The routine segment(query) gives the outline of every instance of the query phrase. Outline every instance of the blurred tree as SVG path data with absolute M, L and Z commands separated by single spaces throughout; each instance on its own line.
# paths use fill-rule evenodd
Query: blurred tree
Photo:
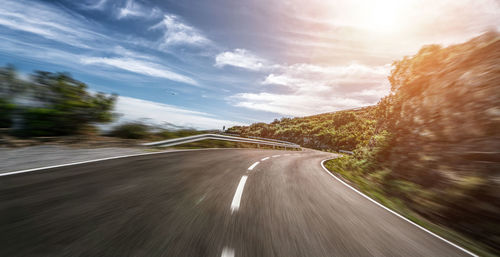
M 17 73 L 15 67 L 10 64 L 0 68 L 0 97 L 5 99 L 6 98 L 12 98 L 21 93 L 25 91 L 27 87 L 27 83 L 18 78 Z
M 11 65 L 7 65 L 6 67 L 1 67 L 0 70 L 0 128 L 10 128 L 13 124 L 13 117 L 15 113 L 16 109 L 16 105 L 14 104 L 14 100 L 18 95 L 26 90 L 26 83 L 18 78 L 15 68 Z
M 102 93 L 93 94 L 87 91 L 87 85 L 72 78 L 68 73 L 55 73 L 40 71 L 35 72 L 29 80 L 19 78 L 14 66 L 8 65 L 0 69 L 0 128 L 10 128 L 16 126 L 16 134 L 23 136 L 52 136 L 78 134 L 83 133 L 91 127 L 94 122 L 110 122 L 113 117 L 112 111 L 116 100 L 116 95 L 109 96 Z M 13 121 L 15 116 L 16 124 Z
M 15 109 L 15 105 L 11 103 L 6 99 L 0 98 L 0 128 L 10 128 L 12 125 L 12 119 L 13 113 Z
M 41 71 L 37 71 L 32 77 L 31 89 L 34 97 L 40 105 L 40 107 L 30 108 L 26 108 L 23 114 L 24 118 L 24 122 L 21 134 L 27 136 L 52 136 L 78 134 L 84 133 L 87 128 L 93 123 L 100 122 L 111 122 L 113 117 L 112 112 L 117 95 L 108 96 L 102 93 L 91 94 L 87 90 L 87 85 L 79 81 L 74 79 L 68 73 L 53 73 Z

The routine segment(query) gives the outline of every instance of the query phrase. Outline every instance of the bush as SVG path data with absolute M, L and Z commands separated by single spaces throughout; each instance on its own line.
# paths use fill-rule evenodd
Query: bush
M 22 130 L 16 132 L 21 135 L 38 136 L 50 136 L 67 135 L 69 131 L 75 130 L 71 127 L 77 126 L 79 124 L 74 124 L 65 119 L 65 114 L 58 110 L 47 108 L 32 108 L 27 110 L 23 113 L 24 121 Z
M 151 135 L 150 128 L 146 125 L 141 123 L 137 123 L 133 122 L 135 123 L 127 123 L 119 125 L 115 127 L 110 131 L 108 135 L 114 137 L 116 137 L 128 139 L 145 139 L 150 137 Z
M 13 113 L 15 109 L 15 105 L 11 103 L 4 99 L 0 98 L 0 128 L 9 128 L 11 127 L 13 123 L 12 119 Z

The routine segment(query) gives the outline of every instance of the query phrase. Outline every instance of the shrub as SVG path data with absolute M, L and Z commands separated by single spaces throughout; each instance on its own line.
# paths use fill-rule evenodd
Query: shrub
M 12 119 L 13 113 L 15 109 L 15 105 L 11 103 L 4 99 L 0 98 L 0 128 L 9 128 L 13 125 Z
M 128 139 L 143 139 L 147 138 L 151 136 L 150 128 L 146 125 L 141 123 L 133 122 L 129 123 L 127 123 L 119 125 L 115 127 L 110 131 L 108 135 L 114 137 L 116 137 Z

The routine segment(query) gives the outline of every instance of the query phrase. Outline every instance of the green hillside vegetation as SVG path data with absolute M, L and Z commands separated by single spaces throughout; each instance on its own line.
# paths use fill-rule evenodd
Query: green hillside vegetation
M 305 147 L 324 150 L 353 150 L 357 148 L 368 144 L 375 132 L 376 116 L 376 107 L 367 107 L 359 110 L 345 111 L 324 114 L 299 118 L 283 118 L 280 120 L 276 120 L 269 124 L 263 123 L 255 123 L 249 126 L 237 126 L 229 128 L 227 132 L 238 134 L 245 136 L 255 136 L 289 141 Z
M 332 171 L 340 174 L 364 192 L 415 221 L 483 255 L 500 251 L 500 71 L 500 36 L 498 32 L 489 32 L 462 44 L 454 45 L 444 48 L 437 45 L 425 46 L 416 54 L 395 62 L 389 78 L 392 92 L 375 106 L 353 111 L 345 111 L 298 118 L 284 118 L 268 124 L 257 123 L 247 127 L 233 127 L 228 132 L 256 136 L 267 137 L 294 142 L 303 146 L 323 150 L 353 150 L 355 154 L 327 162 L 326 166 Z

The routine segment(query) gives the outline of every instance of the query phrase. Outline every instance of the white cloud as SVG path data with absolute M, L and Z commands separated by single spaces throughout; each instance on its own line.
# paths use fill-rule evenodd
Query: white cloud
M 241 68 L 251 70 L 257 71 L 262 69 L 267 68 L 268 61 L 253 54 L 247 50 L 243 49 L 236 49 L 232 52 L 228 51 L 218 54 L 215 59 L 215 66 L 217 67 L 232 66 Z
M 238 125 L 248 125 L 243 123 L 227 120 L 219 119 L 208 113 L 194 111 L 170 105 L 149 101 L 128 97 L 120 96 L 115 107 L 116 112 L 124 115 L 120 118 L 124 121 L 136 121 L 145 119 L 155 124 L 160 125 L 168 122 L 179 126 L 190 127 L 201 129 L 219 129 L 223 126 L 228 127 Z
M 150 19 L 159 17 L 161 15 L 161 11 L 157 8 L 150 8 L 146 7 L 141 4 L 138 3 L 133 0 L 127 0 L 124 7 L 120 8 L 117 14 L 117 19 L 130 18 L 139 17 L 146 18 Z
M 283 71 L 279 74 L 272 73 L 265 78 L 263 82 L 264 85 L 270 85 L 274 84 L 286 86 L 292 89 L 299 89 L 304 88 L 308 90 L 315 90 L 310 87 L 313 86 L 319 87 L 323 85 L 330 86 L 335 86 L 340 84 L 364 83 L 368 84 L 379 81 L 387 76 L 390 69 L 390 65 L 372 67 L 358 64 L 352 64 L 345 66 L 323 66 L 308 64 L 294 64 L 294 65 L 282 67 Z
M 158 61 L 157 58 L 154 57 L 146 54 L 134 51 L 131 50 L 119 45 L 118 45 L 111 49 L 113 53 L 119 56 L 128 57 L 145 60 L 149 60 L 150 61 L 154 60 Z
M 75 64 L 93 64 L 110 66 L 139 74 L 167 79 L 194 85 L 199 85 L 193 78 L 175 72 L 161 64 L 162 60 L 143 53 L 132 51 L 122 46 L 118 42 L 102 33 L 96 32 L 95 25 L 83 17 L 71 11 L 54 5 L 32 2 L 5 0 L 0 6 L 0 28 L 5 26 L 9 30 L 23 31 L 34 34 L 42 38 L 53 40 L 65 44 L 92 51 L 92 56 L 87 55 L 86 51 L 71 52 L 65 48 L 58 45 L 47 44 L 47 46 L 42 46 L 36 39 L 33 44 L 31 38 L 16 34 L 7 34 L 1 36 L 5 39 L 0 42 L 0 47 L 9 51 L 14 51 L 19 55 L 67 66 Z M 145 10 L 142 5 L 138 5 L 134 2 L 128 0 L 126 8 L 130 11 L 130 15 L 138 14 L 137 9 Z M 108 2 L 101 1 L 94 4 L 96 8 L 104 7 Z M 23 49 L 13 43 L 20 40 Z M 100 71 L 92 70 L 95 75 Z M 129 42 L 123 42 L 126 46 Z
M 262 83 L 267 86 L 280 85 L 289 88 L 287 93 L 271 93 L 267 92 L 257 93 L 240 93 L 232 96 L 227 99 L 236 106 L 257 110 L 277 113 L 285 115 L 303 116 L 352 108 L 375 104 L 380 98 L 388 94 L 390 86 L 386 78 L 389 72 L 389 65 L 372 67 L 356 64 L 345 66 L 319 66 L 308 64 L 297 64 L 281 68 L 280 74 L 269 74 Z
M 149 28 L 153 30 L 159 29 L 164 31 L 164 34 L 162 38 L 161 47 L 166 47 L 172 45 L 186 44 L 191 45 L 205 45 L 211 42 L 204 36 L 195 28 L 181 22 L 177 16 L 169 14 L 166 14 L 160 22 Z
M 76 14 L 70 14 L 60 10 L 50 5 L 42 4 L 33 1 L 27 2 L 20 0 L 18 1 L 4 0 L 0 6 L 0 26 L 8 27 L 9 29 L 22 31 L 38 35 L 45 38 L 66 44 L 83 48 L 89 48 L 87 42 L 94 41 L 104 38 L 104 36 L 94 32 L 87 28 L 86 24 L 79 19 Z
M 264 80 L 262 83 L 262 84 L 267 85 L 284 85 L 284 86 L 296 84 L 297 83 L 296 79 L 282 74 L 281 75 L 269 74 Z
M 241 93 L 232 97 L 233 99 L 238 101 L 235 106 L 257 110 L 278 113 L 283 115 L 304 116 L 340 110 L 369 105 L 367 102 L 353 98 L 346 98 L 333 95 L 325 95 L 326 93 L 322 95 L 314 94 L 297 94 L 261 93 L 254 94 L 252 93 Z
M 31 43 L 20 40 L 7 37 L 3 35 L 0 35 L 0 51 L 6 52 L 21 59 L 28 59 L 32 63 L 43 66 L 47 63 L 58 65 L 60 70 L 66 70 L 70 69 L 81 73 L 90 74 L 104 78 L 111 78 L 117 81 L 125 81 L 128 83 L 134 83 L 144 81 L 144 74 L 139 73 L 119 72 L 115 70 L 103 69 L 101 65 L 96 65 L 90 66 L 86 65 L 82 65 L 82 59 L 89 58 L 96 58 L 77 54 L 63 50 Z M 124 48 L 118 47 L 112 51 L 117 55 L 136 59 L 149 60 L 154 60 L 150 56 L 146 56 L 135 52 L 130 51 Z
M 195 80 L 191 78 L 171 71 L 167 68 L 163 66 L 158 64 L 136 59 L 125 57 L 114 58 L 96 57 L 83 57 L 79 60 L 84 64 L 96 64 L 105 65 L 117 68 L 124 70 L 149 76 L 157 77 L 185 83 L 193 85 L 199 85 Z
M 94 1 L 90 4 L 83 4 L 80 6 L 84 9 L 101 10 L 103 10 L 106 6 L 108 0 L 98 0 Z

